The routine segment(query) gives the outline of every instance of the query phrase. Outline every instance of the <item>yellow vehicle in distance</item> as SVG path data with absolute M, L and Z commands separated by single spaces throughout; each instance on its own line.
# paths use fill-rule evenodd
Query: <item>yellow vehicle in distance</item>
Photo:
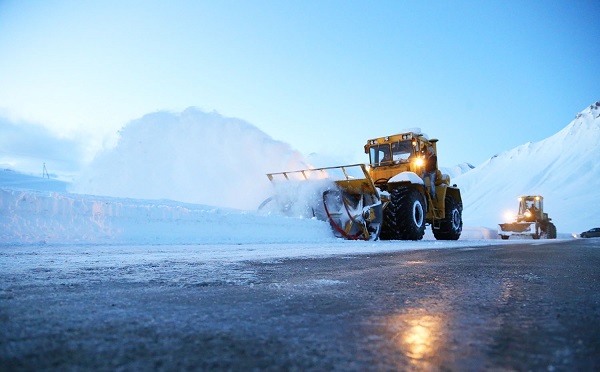
M 529 237 L 536 239 L 544 238 L 545 239 L 554 239 L 558 236 L 556 227 L 551 221 L 552 219 L 548 217 L 548 214 L 544 212 L 544 201 L 542 195 L 533 195 L 531 196 L 522 196 L 518 198 L 519 203 L 517 216 L 514 222 L 499 224 L 498 233 L 502 239 L 508 239 L 512 236 Z

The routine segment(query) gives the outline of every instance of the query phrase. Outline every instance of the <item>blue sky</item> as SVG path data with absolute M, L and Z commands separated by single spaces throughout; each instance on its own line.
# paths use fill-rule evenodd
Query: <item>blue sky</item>
M 246 120 L 276 139 L 284 141 L 305 154 L 317 152 L 337 155 L 353 162 L 366 162 L 363 146 L 369 138 L 393 134 L 406 128 L 421 127 L 429 136 L 439 138 L 439 162 L 444 167 L 467 161 L 477 166 L 495 154 L 529 141 L 540 141 L 565 127 L 580 110 L 600 99 L 600 4 L 597 0 L 541 1 L 208 1 L 0 1 L 0 116 L 14 123 L 37 123 L 60 135 L 81 140 L 93 148 L 130 121 L 157 110 L 180 111 L 191 106 Z

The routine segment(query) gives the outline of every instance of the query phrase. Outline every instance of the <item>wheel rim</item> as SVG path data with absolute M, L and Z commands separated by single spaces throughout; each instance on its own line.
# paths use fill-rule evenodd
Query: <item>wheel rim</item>
M 452 220 L 451 218 L 452 227 L 454 230 L 458 230 L 460 227 L 460 217 L 459 212 L 457 209 L 453 209 L 452 214 Z
M 413 207 L 413 220 L 416 226 L 420 228 L 422 226 L 424 218 L 423 207 L 421 203 L 418 200 L 414 202 Z

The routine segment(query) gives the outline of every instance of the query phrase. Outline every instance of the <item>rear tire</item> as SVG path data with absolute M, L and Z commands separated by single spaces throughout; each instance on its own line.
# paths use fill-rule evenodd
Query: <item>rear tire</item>
M 381 230 L 380 239 L 385 240 L 421 240 L 424 234 L 426 225 L 425 214 L 426 209 L 424 196 L 419 190 L 414 187 L 408 186 L 400 186 L 390 192 L 390 201 L 384 211 L 384 216 Z
M 557 231 L 556 227 L 553 223 L 549 223 L 548 226 L 548 239 L 556 239 L 557 237 Z
M 442 220 L 438 229 L 432 229 L 434 235 L 437 240 L 458 240 L 461 234 L 463 225 L 462 216 L 462 203 L 458 202 L 453 196 L 447 196 L 445 199 L 445 218 Z

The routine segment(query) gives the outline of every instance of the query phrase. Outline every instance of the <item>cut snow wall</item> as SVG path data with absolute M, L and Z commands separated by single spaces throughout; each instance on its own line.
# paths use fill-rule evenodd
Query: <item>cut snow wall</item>
M 165 201 L 136 200 L 68 194 L 0 189 L 0 244 L 76 244 L 80 243 L 91 244 L 239 244 L 305 242 L 322 242 L 334 239 L 328 224 L 314 219 L 294 219 L 276 215 L 267 215 Z

